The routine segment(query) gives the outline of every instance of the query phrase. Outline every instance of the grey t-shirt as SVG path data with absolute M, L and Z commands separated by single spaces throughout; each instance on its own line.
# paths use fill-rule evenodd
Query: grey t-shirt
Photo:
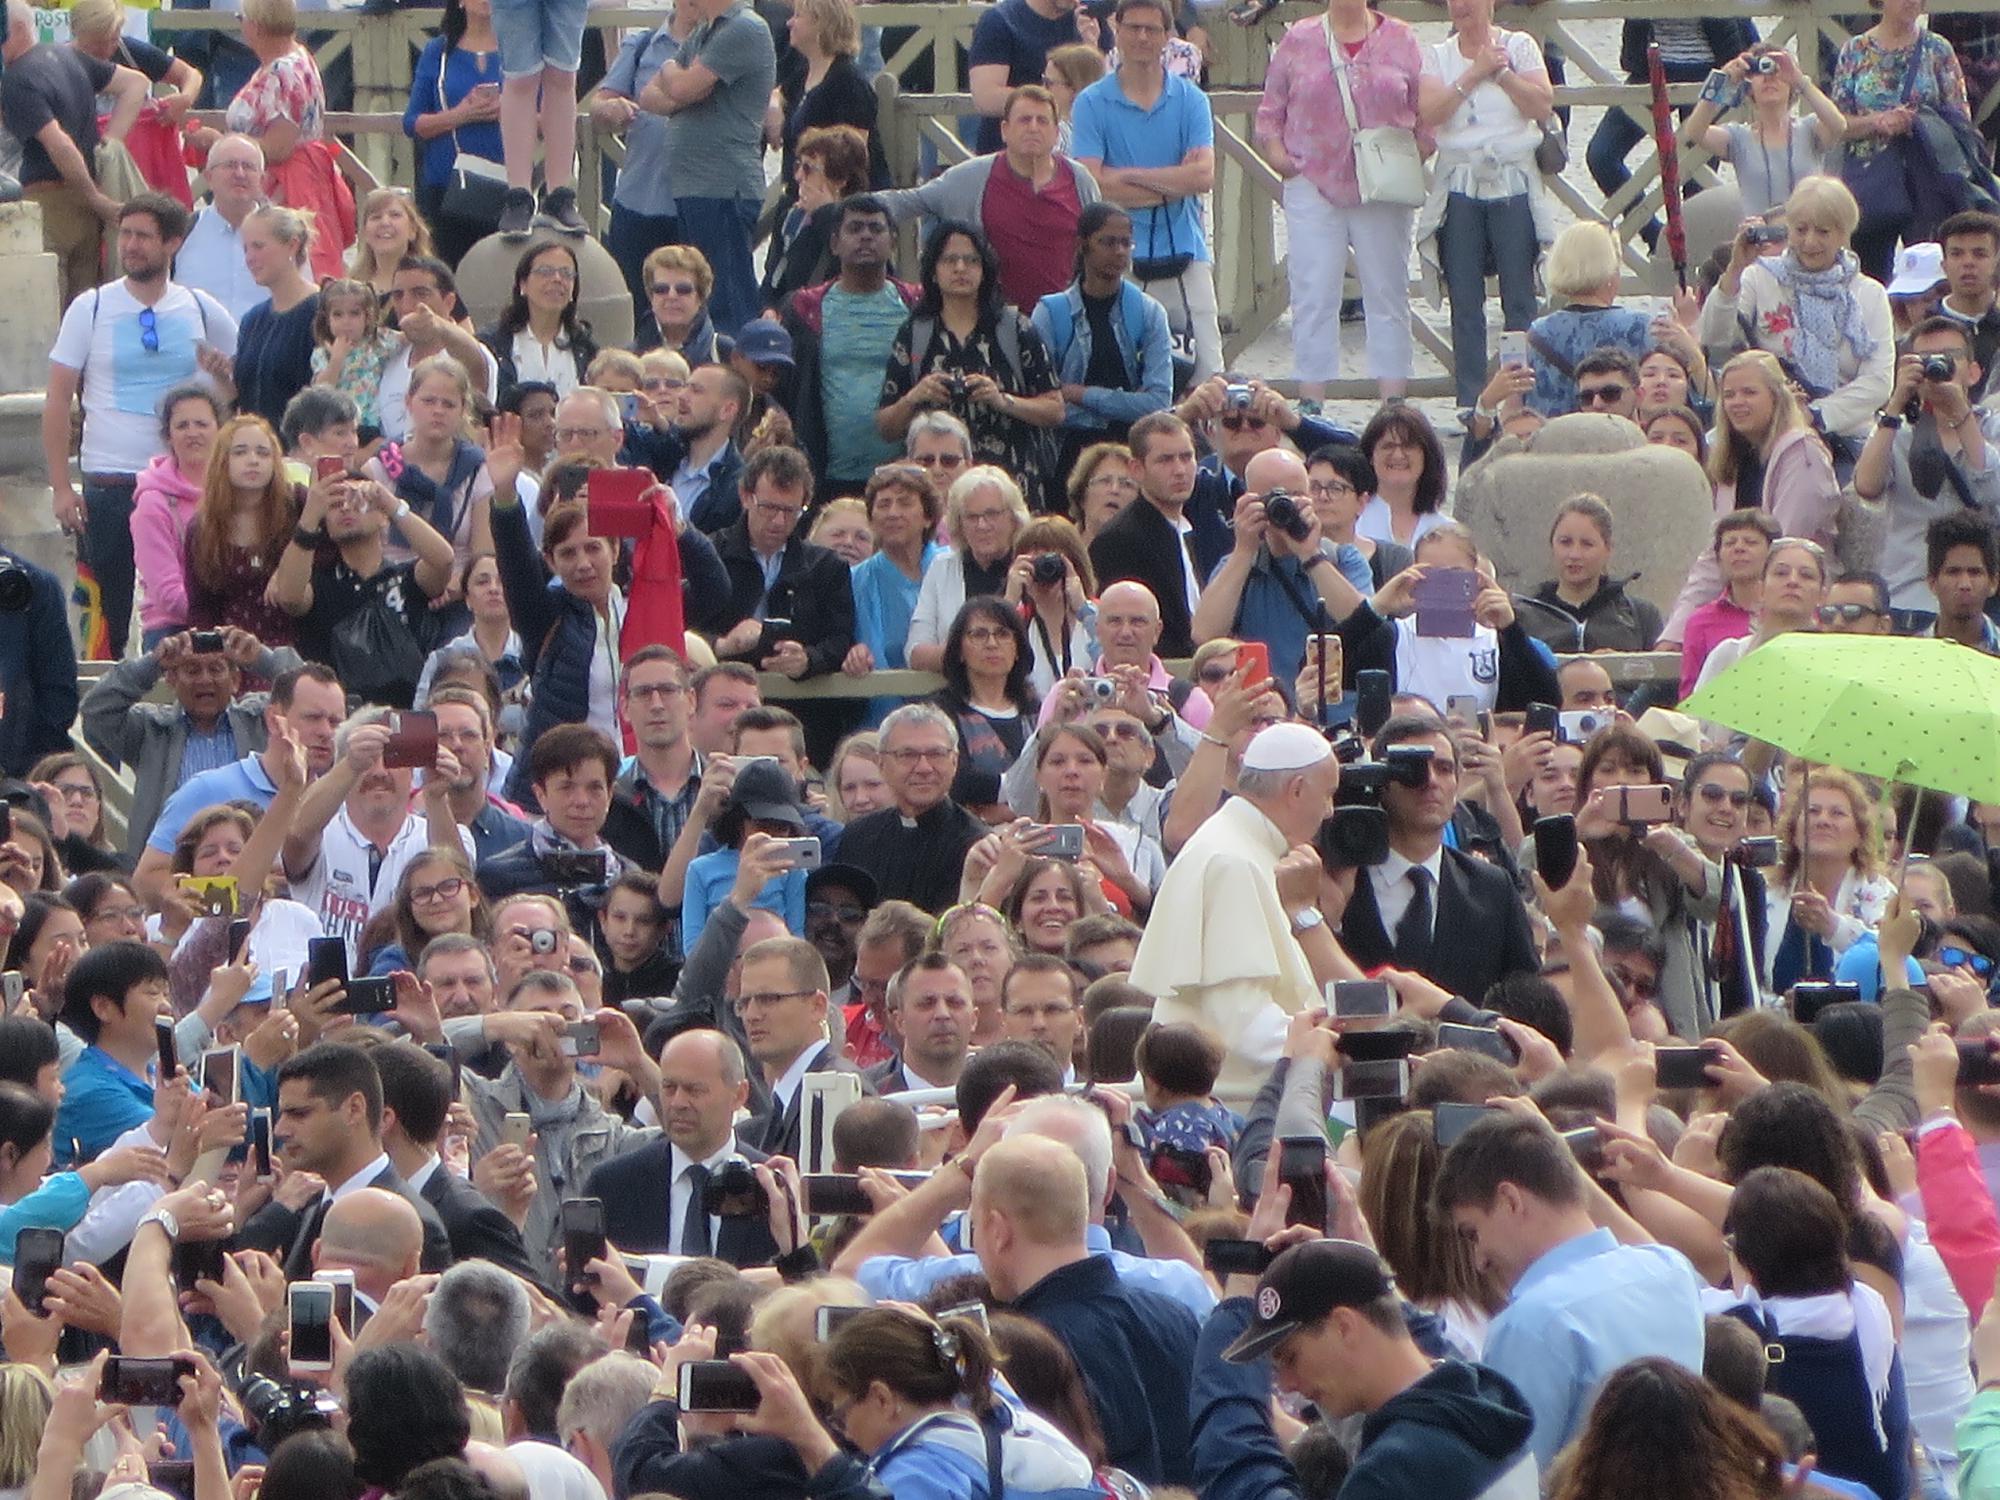
M 709 97 L 668 117 L 665 154 L 673 165 L 673 188 L 676 198 L 761 199 L 765 188 L 762 164 L 764 118 L 775 84 L 775 51 L 770 29 L 747 3 L 739 3 L 716 20 L 696 30 L 681 47 L 676 60 L 684 67 L 700 62 L 719 79 Z
M 1794 117 L 1786 147 L 1782 152 L 1762 145 L 1753 126 L 1733 123 L 1724 127 L 1730 141 L 1730 159 L 1735 173 L 1745 215 L 1759 215 L 1783 206 L 1801 180 L 1823 171 L 1825 161 L 1817 146 L 1814 122 L 1810 118 Z

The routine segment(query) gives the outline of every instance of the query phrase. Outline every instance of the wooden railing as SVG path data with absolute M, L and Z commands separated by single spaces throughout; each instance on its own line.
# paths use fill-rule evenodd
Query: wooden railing
M 1237 357 L 1275 324 L 1288 304 L 1285 261 L 1278 253 L 1279 180 L 1255 151 L 1253 124 L 1269 50 L 1286 25 L 1318 11 L 1308 0 L 1288 0 L 1253 28 L 1236 27 L 1211 9 L 1210 99 L 1215 113 L 1218 168 L 1208 216 L 1227 355 Z M 866 24 L 908 30 L 879 80 L 883 142 L 897 182 L 915 181 L 922 142 L 930 142 L 946 165 L 970 154 L 957 134 L 959 117 L 973 114 L 959 59 L 985 4 L 944 2 L 935 4 L 870 3 L 861 12 Z M 349 174 L 406 183 L 414 180 L 413 148 L 400 130 L 415 58 L 442 12 L 425 9 L 365 17 L 349 12 L 311 12 L 300 17 L 305 30 L 328 36 L 316 52 L 322 64 L 351 53 L 356 111 L 329 117 L 329 130 L 349 140 L 355 162 Z M 1558 105 L 1623 108 L 1652 136 L 1647 89 L 1626 83 L 1616 54 L 1593 51 L 1575 29 L 1583 22 L 1746 16 L 1746 7 L 1723 0 L 1547 0 L 1543 4 L 1506 6 L 1503 23 L 1561 45 L 1572 81 L 1555 92 Z M 1623 246 L 1628 293 L 1666 291 L 1671 270 L 1648 250 L 1639 232 L 1660 208 L 1659 164 L 1651 150 L 1635 151 L 1631 181 L 1607 202 L 1597 197 L 1582 169 L 1585 137 L 1574 131 L 1572 172 L 1549 187 L 1572 215 L 1610 221 Z M 1842 20 L 1866 11 L 1860 0 L 1788 0 L 1755 18 L 1766 40 L 1793 45 L 1806 72 L 1820 75 L 1820 37 L 1839 43 L 1849 35 Z M 602 161 L 622 162 L 622 143 L 583 116 L 579 125 L 579 198 L 594 224 L 606 222 L 600 195 Z M 1426 266 L 1411 283 L 1417 341 L 1449 370 L 1451 358 L 1434 272 Z M 216 12 L 160 10 L 151 16 L 154 33 L 236 30 L 238 18 Z M 592 10 L 589 25 L 604 31 L 660 24 L 658 9 Z M 1435 0 L 1381 0 L 1381 10 L 1412 22 L 1441 23 L 1446 8 Z M 1680 146 L 1682 180 L 1715 182 L 1710 154 L 1685 139 Z M 914 96 L 897 90 L 895 76 L 929 57 L 935 92 Z M 1996 0 L 1929 0 L 1931 14 L 1991 13 Z M 1414 395 L 1449 395 L 1450 379 L 1436 376 L 1413 384 Z M 1335 396 L 1372 397 L 1373 382 L 1353 379 L 1334 386 Z M 2000 110 L 2000 87 L 1974 105 L 1982 122 Z M 1669 91 L 1676 103 L 1691 103 L 1699 88 L 1685 84 Z

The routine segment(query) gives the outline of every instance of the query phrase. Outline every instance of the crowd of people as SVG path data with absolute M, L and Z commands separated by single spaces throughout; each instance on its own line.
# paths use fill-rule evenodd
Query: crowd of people
M 324 127 L 329 98 L 291 0 L 243 0 L 241 33 L 177 55 L 122 36 L 109 0 L 78 0 L 69 43 L 37 46 L 23 0 L 8 0 L 0 114 L 62 288 L 41 433 L 57 521 L 77 538 L 87 672 L 56 577 L 0 550 L 0 979 L 0 1496 L 215 1500 L 899 1500 L 2000 1498 L 2000 804 L 1879 784 L 1675 708 L 1783 634 L 1897 634 L 2000 656 L 2000 227 L 1973 108 L 1999 72 L 2000 23 L 1890 0 L 1811 67 L 1740 20 L 1630 20 L 1620 65 L 1702 86 L 1684 128 L 1742 196 L 1746 219 L 1679 297 L 1633 297 L 1606 224 L 1553 225 L 1561 56 L 1461 0 L 1441 41 L 1349 0 L 1276 33 L 1253 138 L 1283 186 L 1296 398 L 1225 364 L 1206 200 L 1216 173 L 1206 11 L 1155 1 L 998 0 L 972 33 L 967 162 L 894 180 L 871 84 L 900 43 L 847 0 L 691 1 L 589 60 L 580 2 L 450 0 L 409 94 L 417 180 L 351 196 Z M 1453 501 L 1473 473 L 1533 451 L 1543 429 L 1611 435 L 1599 482 L 1553 497 L 1543 581 L 1510 588 Z M 1634 558 L 1625 465 L 1643 435 L 1714 510 L 1700 556 Z M 1450 297 L 1457 422 L 1411 405 L 1410 261 L 1421 246 Z M 600 249 L 575 194 L 578 111 L 625 140 Z M 503 310 L 478 327 L 458 293 L 458 263 L 491 232 L 514 258 Z M 1328 415 L 1347 315 L 1383 402 L 1355 433 Z M 607 251 L 633 301 L 629 347 L 592 331 L 583 281 Z M 1587 144 L 1587 169 L 1615 209 L 1640 132 L 1614 109 Z

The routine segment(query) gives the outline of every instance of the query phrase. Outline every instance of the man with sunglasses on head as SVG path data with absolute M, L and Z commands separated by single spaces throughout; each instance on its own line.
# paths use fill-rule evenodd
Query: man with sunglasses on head
M 237 322 L 213 296 L 171 281 L 171 263 L 188 233 L 189 211 L 165 194 L 142 193 L 125 204 L 116 215 L 116 238 L 123 278 L 92 289 L 76 289 L 50 352 L 41 437 L 57 523 L 79 539 L 79 561 L 88 566 L 98 586 L 110 657 L 122 657 L 128 639 L 136 575 L 131 524 L 136 477 L 164 447 L 157 404 L 169 390 L 195 379 L 212 384 L 236 350 Z M 81 494 L 70 481 L 71 412 L 82 396 Z
M 1332 444 L 1353 445 L 1359 440 L 1354 432 L 1322 418 L 1300 414 L 1288 400 L 1262 382 L 1233 372 L 1216 375 L 1192 389 L 1173 410 L 1206 441 L 1209 451 L 1200 464 L 1188 511 L 1198 527 L 1219 524 L 1226 532 L 1244 491 L 1248 462 L 1258 454 L 1290 442 L 1304 455 Z
M 1893 627 L 1889 606 L 1890 589 L 1886 581 L 1877 573 L 1856 570 L 1843 573 L 1829 588 L 1826 600 L 1814 613 L 1821 632 L 1847 634 L 1891 634 Z

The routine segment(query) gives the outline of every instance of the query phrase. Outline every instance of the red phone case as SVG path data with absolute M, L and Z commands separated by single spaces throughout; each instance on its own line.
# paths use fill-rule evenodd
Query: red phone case
M 658 482 L 651 473 L 642 469 L 600 469 L 591 471 L 588 478 L 588 528 L 591 535 L 609 538 L 641 538 L 649 532 L 652 520 L 651 506 L 641 497 Z
M 1239 645 L 1236 652 L 1236 663 L 1239 669 L 1249 667 L 1245 677 L 1246 682 L 1254 684 L 1270 677 L 1269 647 L 1262 641 L 1251 641 Z

